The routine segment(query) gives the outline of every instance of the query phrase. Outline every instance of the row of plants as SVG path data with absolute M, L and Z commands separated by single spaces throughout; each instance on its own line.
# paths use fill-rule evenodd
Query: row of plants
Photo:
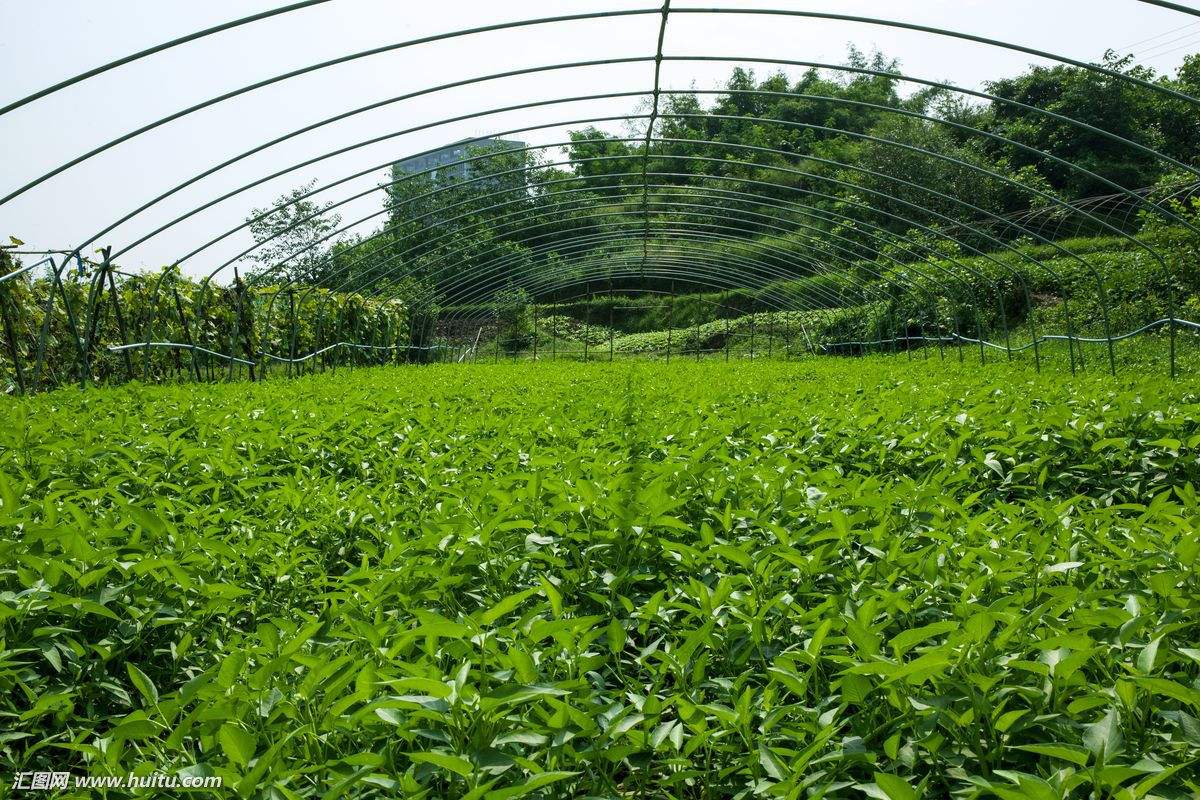
M 1193 267 L 1200 255 L 1200 238 L 1180 226 L 1149 226 L 1141 236 L 1066 240 L 1054 243 L 1018 242 L 1010 249 L 972 256 L 942 243 L 925 262 L 911 259 L 922 239 L 916 231 L 904 246 L 908 261 L 897 258 L 853 265 L 851 274 L 828 272 L 797 280 L 772 282 L 760 287 L 706 293 L 625 295 L 603 291 L 573 301 L 536 306 L 524 290 L 505 288 L 489 306 L 448 308 L 447 312 L 462 316 L 496 314 L 508 336 L 506 351 L 531 348 L 535 327 L 549 332 L 574 320 L 560 337 L 580 341 L 586 331 L 594 339 L 611 328 L 628 350 L 662 350 L 668 334 L 676 340 L 700 337 L 701 347 L 719 346 L 729 322 L 735 330 L 781 306 L 809 310 L 783 313 L 780 320 L 805 319 L 818 345 L 838 341 L 954 334 L 1005 341 L 1021 335 L 1026 344 L 1035 336 L 1070 334 L 1091 337 L 1122 334 L 1167 317 L 1200 321 L 1200 278 Z M 1200 222 L 1200 198 L 1177 210 Z M 713 258 L 731 245 L 709 245 Z
M 0 284 L 0 313 L 5 317 L 0 350 L 0 381 L 7 392 L 49 388 L 70 383 L 119 381 L 134 378 L 153 381 L 183 377 L 212 379 L 227 375 L 256 375 L 253 367 L 196 350 L 181 348 L 144 348 L 115 352 L 108 347 L 159 341 L 187 345 L 250 362 L 262 362 L 259 368 L 297 370 L 339 363 L 379 363 L 380 358 L 405 355 L 413 337 L 406 301 L 381 302 L 361 295 L 338 293 L 302 285 L 283 290 L 273 286 L 204 284 L 170 269 L 155 273 L 104 275 L 100 292 L 96 289 L 98 265 L 79 270 L 65 271 L 58 285 L 50 277 L 31 274 Z M 341 348 L 299 365 L 263 363 L 263 353 L 291 360 L 344 340 L 381 348 L 377 350 Z
M 44 769 L 94 775 L 177 774 L 221 776 L 228 793 L 246 797 L 615 798 L 1096 798 L 1185 800 L 1200 791 L 1200 606 L 1199 395 L 1165 378 L 1037 375 L 1025 367 L 869 359 L 719 364 L 516 365 L 339 371 L 282 382 L 111 387 L 0 401 L 0 765 L 6 774 Z

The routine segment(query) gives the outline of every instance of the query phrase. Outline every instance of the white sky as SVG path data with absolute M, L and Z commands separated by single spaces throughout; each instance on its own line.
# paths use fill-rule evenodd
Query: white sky
M 565 62 L 653 55 L 658 32 L 657 14 L 552 25 L 461 38 L 372 56 L 283 82 L 186 117 L 109 150 L 0 207 L 0 237 L 17 236 L 30 248 L 71 249 L 161 192 L 246 149 L 329 116 L 390 97 L 474 76 Z M 434 3 L 391 0 L 334 0 L 193 42 L 116 70 L 0 117 L 0 195 L 117 136 L 210 97 L 311 63 L 413 38 L 518 19 L 654 6 L 658 0 L 444 0 Z M 1186 54 L 1200 50 L 1200 19 L 1129 0 L 725 0 L 717 4 L 675 0 L 674 7 L 783 8 L 873 16 L 960 30 L 1092 61 L 1110 47 L 1135 52 L 1161 71 L 1173 72 Z M 115 58 L 209 26 L 287 3 L 282 0 L 0 0 L 0 105 Z M 653 83 L 652 62 L 561 71 L 494 81 L 394 104 L 318 129 L 239 163 L 180 192 L 97 241 L 119 250 L 165 222 L 229 190 L 332 149 L 446 118 L 515 104 L 571 96 L 649 90 Z M 983 81 L 1018 73 L 1035 60 L 1026 55 L 928 35 L 831 21 L 760 16 L 675 14 L 671 17 L 664 50 L 669 55 L 755 56 L 841 63 L 849 43 L 900 59 L 905 73 L 978 89 Z M 249 210 L 314 177 L 323 183 L 459 139 L 529 126 L 628 113 L 638 105 L 638 97 L 573 103 L 495 115 L 398 137 L 314 164 L 238 195 L 141 244 L 119 260 L 125 269 L 158 268 L 242 222 Z M 663 88 L 719 88 L 736 62 L 667 63 Z M 244 231 L 206 250 L 185 265 L 186 273 L 204 274 L 251 243 Z M 336 201 L 370 188 L 386 178 L 382 169 L 317 197 Z M 345 223 L 382 209 L 382 195 L 377 192 L 340 208 Z M 568 129 L 560 126 L 510 136 L 537 144 L 563 141 Z M 366 233 L 380 222 L 378 217 L 354 230 Z M 599 126 L 621 132 L 622 124 Z

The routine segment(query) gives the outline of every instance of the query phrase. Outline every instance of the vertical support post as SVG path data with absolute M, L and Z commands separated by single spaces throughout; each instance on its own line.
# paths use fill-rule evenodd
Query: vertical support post
M 152 362 L 152 349 L 150 345 L 153 339 L 159 300 L 159 292 L 163 279 L 163 275 L 161 272 L 159 277 L 153 282 L 153 289 L 148 281 L 143 286 L 143 305 L 145 312 L 146 347 L 143 352 L 143 381 L 149 383 L 150 379 Z
M 533 306 L 533 360 L 535 363 L 538 359 L 538 316 L 536 303 Z
M 69 328 L 74 342 L 79 359 L 80 371 L 79 377 L 81 388 L 84 384 L 87 376 L 83 371 L 83 365 L 86 359 L 83 342 L 75 314 L 59 272 L 54 271 L 54 287 L 50 287 L 52 293 L 54 288 L 58 289 L 62 297 Z
M 697 310 L 695 318 L 695 336 L 696 358 L 697 363 L 701 360 L 701 345 L 700 322 L 700 315 L 699 310 L 702 305 L 702 299 L 698 296 L 697 303 Z
M 584 362 L 588 362 L 591 310 L 591 303 L 592 297 L 590 289 L 590 280 L 587 284 L 587 292 L 585 304 L 585 322 L 584 351 L 583 358 Z
M 233 330 L 229 332 L 229 356 L 238 355 L 238 340 L 241 336 L 241 298 L 238 293 L 238 271 L 234 266 L 234 283 L 233 288 L 226 291 L 226 295 L 233 303 Z M 230 356 L 229 367 L 226 372 L 226 380 L 232 381 L 236 363 Z
M 90 379 L 92 354 L 95 346 L 95 341 L 102 305 L 106 277 L 111 265 L 110 259 L 111 247 L 104 247 L 102 251 L 103 257 L 88 297 L 86 341 L 84 348 L 83 367 L 85 375 Z
M 109 293 L 112 300 L 119 333 L 122 340 L 122 346 L 130 343 L 129 335 L 120 299 L 120 294 L 113 275 L 111 267 L 107 272 L 107 277 L 110 289 Z M 133 368 L 131 358 L 128 350 L 122 350 L 122 357 L 126 371 L 127 380 L 133 380 Z
M 172 286 L 172 290 L 176 308 L 179 316 L 186 344 L 190 347 L 194 348 L 194 343 L 191 333 L 190 326 L 183 308 L 177 285 L 173 281 Z M 201 379 L 199 367 L 196 358 L 195 350 L 192 348 L 190 363 L 193 376 L 198 383 Z
M 774 320 L 772 312 L 768 311 L 768 348 L 767 357 L 769 358 L 773 357 Z
M 48 338 L 51 318 L 54 301 L 54 292 L 52 286 L 47 293 L 47 298 L 43 310 L 43 319 L 41 324 L 35 356 L 34 372 L 32 380 L 32 391 L 37 392 L 41 386 L 41 377 L 45 361 L 46 342 Z M 57 272 L 58 268 L 51 257 L 49 270 L 52 275 Z

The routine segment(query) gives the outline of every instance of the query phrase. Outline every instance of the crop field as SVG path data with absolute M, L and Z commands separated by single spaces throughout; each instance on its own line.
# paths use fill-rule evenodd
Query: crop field
M 909 361 L 901 357 L 796 362 L 441 365 L 349 371 L 261 383 L 68 390 L 0 403 L 0 752 L 5 772 L 69 769 L 92 776 L 161 773 L 223 776 L 226 795 L 280 798 L 933 798 L 1188 798 L 1200 791 L 1200 500 L 1200 392 L 1160 377 L 1038 376 L 1025 367 Z

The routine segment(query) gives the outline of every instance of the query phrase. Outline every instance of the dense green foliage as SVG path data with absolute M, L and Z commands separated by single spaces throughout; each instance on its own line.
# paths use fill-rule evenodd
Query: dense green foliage
M 1195 166 L 1199 131 L 1188 103 L 1078 67 L 1034 68 L 986 87 L 1002 101 L 988 101 L 936 87 L 917 88 L 901 80 L 899 65 L 878 53 L 870 59 L 852 48 L 844 70 L 808 70 L 795 77 L 779 72 L 762 77 L 738 68 L 720 91 L 666 92 L 649 149 L 637 124 L 620 136 L 591 126 L 571 132 L 565 162 L 554 148 L 523 151 L 475 149 L 454 175 L 396 172 L 387 184 L 386 221 L 372 234 L 338 242 L 313 278 L 332 288 L 371 287 L 383 292 L 404 275 L 431 283 L 444 305 L 485 304 L 511 281 L 526 287 L 541 301 L 569 301 L 591 285 L 663 292 L 679 285 L 741 286 L 833 272 L 857 263 L 919 262 L 947 248 L 967 256 L 993 252 L 1024 237 L 1041 246 L 1053 240 L 1134 232 L 1147 220 L 1135 214 L 1142 200 L 1122 192 L 1164 187 L 1155 199 L 1197 183 L 1178 163 Z M 1200 57 L 1192 58 L 1171 78 L 1109 54 L 1104 68 L 1179 91 L 1200 94 Z M 658 233 L 648 253 L 664 270 L 645 272 L 640 234 L 647 223 Z M 1116 198 L 1101 206 L 1074 204 L 1098 194 Z M 1096 133 L 1108 129 L 1131 145 Z
M 221 774 L 239 794 L 269 797 L 821 797 L 1182 798 L 1194 795 L 1200 746 L 1200 585 L 1197 581 L 1200 399 L 1190 384 L 1034 375 L 1027 369 L 867 359 L 782 363 L 394 368 L 306 377 L 290 383 L 66 390 L 25 400 L 0 399 L 0 745 L 5 771 L 70 768 L 95 774 L 182 770 Z
M 190 344 L 249 361 L 259 361 L 261 351 L 283 357 L 302 355 L 344 340 L 383 346 L 407 346 L 410 339 L 408 304 L 300 285 L 288 287 L 204 284 L 180 275 L 178 270 L 117 277 L 106 283 L 91 314 L 88 299 L 95 277 L 92 265 L 87 273 L 64 272 L 60 292 L 49 277 L 26 276 L 0 285 L 0 313 L 8 313 L 13 328 L 0 331 L 0 392 L 49 387 L 80 381 L 114 382 L 131 378 L 161 380 L 190 375 L 206 379 L 248 374 L 245 366 L 237 365 L 231 373 L 228 360 L 180 349 L 141 349 L 120 353 L 108 351 L 109 345 L 155 342 Z M 368 363 L 363 354 L 334 352 L 324 358 L 328 362 Z M 44 365 L 40 377 L 37 372 L 40 351 Z M 49 316 L 44 312 L 53 290 Z M 88 370 L 80 368 L 85 354 Z M 120 303 L 112 302 L 114 288 Z

